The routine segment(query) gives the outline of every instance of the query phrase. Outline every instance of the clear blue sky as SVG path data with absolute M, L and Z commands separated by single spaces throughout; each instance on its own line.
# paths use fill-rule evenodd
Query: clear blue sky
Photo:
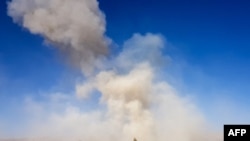
M 171 56 L 176 64 L 172 64 L 173 68 L 168 70 L 170 74 L 181 82 L 180 91 L 187 91 L 197 96 L 197 103 L 205 114 L 213 113 L 214 105 L 218 99 L 222 99 L 234 106 L 234 110 L 233 114 L 241 115 L 241 118 L 234 118 L 230 121 L 242 120 L 242 122 L 250 122 L 247 118 L 249 118 L 250 108 L 250 10 L 250 2 L 241 0 L 202 0 L 198 1 L 186 0 L 116 0 L 100 0 L 100 8 L 105 12 L 107 23 L 107 35 L 113 39 L 117 44 L 121 44 L 135 32 L 143 34 L 149 32 L 163 34 L 172 47 L 166 49 L 166 53 Z M 0 67 L 0 119 L 13 118 L 18 114 L 18 105 L 25 96 L 30 95 L 34 95 L 42 91 L 70 91 L 74 86 L 74 77 L 80 73 L 76 70 L 68 67 L 60 58 L 54 49 L 44 45 L 42 37 L 31 35 L 29 32 L 13 23 L 11 19 L 6 13 L 6 1 L 0 1 Z M 221 118 L 214 115 L 208 117 L 214 121 Z M 68 81 L 60 83 L 64 79 Z M 178 83 L 173 80 L 173 84 Z

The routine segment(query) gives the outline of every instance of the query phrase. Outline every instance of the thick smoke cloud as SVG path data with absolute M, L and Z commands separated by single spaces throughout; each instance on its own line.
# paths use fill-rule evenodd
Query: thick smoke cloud
M 82 111 L 81 108 L 72 104 L 64 106 L 63 115 L 56 112 L 47 114 L 45 120 L 33 122 L 27 132 L 27 137 L 49 137 L 41 140 L 74 140 L 109 141 L 113 140 L 130 141 L 135 137 L 140 141 L 164 141 L 168 140 L 177 141 L 217 141 L 216 135 L 206 129 L 206 123 L 203 117 L 189 99 L 178 95 L 176 91 L 167 81 L 159 80 L 158 72 L 164 64 L 169 62 L 169 57 L 163 55 L 162 50 L 166 45 L 166 41 L 162 35 L 149 33 L 145 35 L 135 34 L 123 44 L 122 51 L 111 60 L 105 61 L 106 68 L 98 68 L 98 64 L 103 56 L 107 54 L 108 40 L 105 36 L 105 21 L 104 16 L 98 7 L 97 1 L 93 0 L 14 0 L 9 3 L 8 12 L 13 19 L 31 32 L 42 36 L 50 43 L 64 52 L 71 59 L 73 63 L 81 67 L 84 75 L 89 74 L 95 68 L 97 71 L 93 73 L 82 82 L 76 84 L 76 96 L 81 99 L 87 99 L 92 94 L 100 93 L 99 104 L 102 108 L 86 112 Z M 37 106 L 37 102 L 28 102 L 32 103 Z M 43 103 L 38 106 L 43 108 Z M 35 138 L 32 140 L 39 140 L 39 138 Z
M 124 49 L 114 62 L 120 62 L 114 65 L 112 70 L 106 70 L 102 71 L 94 78 L 77 86 L 76 88 L 78 96 L 85 98 L 91 93 L 91 90 L 97 89 L 102 95 L 101 101 L 107 105 L 107 112 L 108 120 L 119 124 L 121 129 L 119 133 L 123 133 L 118 140 L 128 140 L 136 137 L 140 140 L 148 141 L 159 140 L 157 141 L 171 140 L 182 141 L 215 140 L 214 136 L 207 136 L 205 135 L 207 131 L 204 128 L 206 124 L 202 116 L 191 102 L 186 98 L 179 96 L 173 87 L 169 85 L 167 81 L 161 81 L 156 79 L 157 75 L 156 62 L 154 59 L 159 60 L 164 60 L 165 58 L 161 52 L 161 48 L 164 46 L 164 38 L 160 35 L 148 34 L 144 36 L 143 35 L 135 34 L 132 38 L 125 42 Z M 124 64 L 128 70 L 124 72 Z
M 29 30 L 31 33 L 40 35 L 49 43 L 63 51 L 66 55 L 70 57 L 72 64 L 82 68 L 85 73 L 91 73 L 96 65 L 97 59 L 102 56 L 107 54 L 107 47 L 109 40 L 104 34 L 105 30 L 105 18 L 103 13 L 99 10 L 98 6 L 98 2 L 94 0 L 12 0 L 8 5 L 8 15 L 12 17 L 14 21 L 20 24 L 25 28 Z

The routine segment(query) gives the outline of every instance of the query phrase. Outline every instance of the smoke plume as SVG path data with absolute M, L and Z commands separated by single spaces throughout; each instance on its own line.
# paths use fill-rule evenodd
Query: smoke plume
M 63 140 L 74 140 L 109 141 L 113 140 L 128 141 L 133 140 L 135 136 L 138 141 L 212 141 L 218 140 L 214 134 L 208 130 L 205 120 L 188 98 L 179 96 L 175 89 L 166 81 L 159 79 L 159 72 L 163 65 L 169 62 L 169 57 L 164 55 L 161 50 L 166 46 L 165 40 L 162 35 L 149 33 L 145 35 L 135 34 L 123 44 L 121 52 L 110 60 L 101 62 L 107 54 L 108 50 L 109 40 L 105 35 L 105 16 L 99 9 L 97 0 L 12 0 L 8 5 L 8 13 L 13 19 L 17 23 L 21 25 L 32 33 L 44 37 L 45 41 L 62 51 L 70 59 L 73 64 L 78 66 L 82 69 L 83 75 L 87 75 L 91 73 L 83 82 L 76 84 L 76 96 L 81 99 L 88 99 L 91 94 L 100 93 L 100 99 L 98 104 L 104 107 L 87 112 L 83 112 L 78 106 L 65 106 L 63 114 L 52 113 L 47 115 L 46 120 L 34 123 L 30 127 L 28 136 L 45 137 L 51 137 L 48 140 L 58 139 Z M 105 63 L 105 68 L 99 67 L 100 62 Z M 95 73 L 92 73 L 95 68 Z
M 77 66 L 82 68 L 85 73 L 89 73 L 92 71 L 96 64 L 97 59 L 107 54 L 107 47 L 109 40 L 104 34 L 105 30 L 105 18 L 103 13 L 99 10 L 98 6 L 98 2 L 94 0 L 12 0 L 8 5 L 8 14 L 12 17 L 14 21 L 20 24 L 34 34 L 37 34 L 44 37 L 45 41 L 60 49 L 63 52 L 69 56 L 73 65 L 77 65 Z

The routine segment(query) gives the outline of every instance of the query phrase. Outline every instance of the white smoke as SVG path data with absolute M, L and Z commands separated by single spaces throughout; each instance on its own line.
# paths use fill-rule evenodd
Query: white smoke
M 182 98 L 175 92 L 174 88 L 165 81 L 156 80 L 157 70 L 154 66 L 160 61 L 155 62 L 154 59 L 159 60 L 164 60 L 164 57 L 160 51 L 161 47 L 165 46 L 163 37 L 159 35 L 149 34 L 144 36 L 136 34 L 124 44 L 124 49 L 114 62 L 120 62 L 114 65 L 112 70 L 102 71 L 94 78 L 77 86 L 76 88 L 78 96 L 85 98 L 92 90 L 97 89 L 102 95 L 101 102 L 107 104 L 107 113 L 104 114 L 108 116 L 107 119 L 118 124 L 120 128 L 121 135 L 116 140 L 128 140 L 137 136 L 138 140 L 151 141 L 156 140 L 160 141 L 169 140 L 184 141 L 215 140 L 215 138 L 210 136 L 206 136 L 206 124 L 202 116 L 198 112 L 194 105 L 186 98 Z M 128 72 L 123 70 L 124 65 Z M 150 55 L 149 49 L 152 53 Z M 152 58 L 151 56 L 156 56 Z
M 87 99 L 89 95 L 96 93 L 101 93 L 100 104 L 103 108 L 84 113 L 79 107 L 71 105 L 64 106 L 64 114 L 52 113 L 48 114 L 46 120 L 38 122 L 32 123 L 28 136 L 60 138 L 60 140 L 79 140 L 106 141 L 115 140 L 126 141 L 131 140 L 135 137 L 140 141 L 164 141 L 168 140 L 179 141 L 198 141 L 202 140 L 213 141 L 217 140 L 213 134 L 206 130 L 206 124 L 202 116 L 188 98 L 179 96 L 173 87 L 166 81 L 158 80 L 159 71 L 164 64 L 169 62 L 170 58 L 163 55 L 161 49 L 166 46 L 164 37 L 162 35 L 149 33 L 145 35 L 134 34 L 132 38 L 126 41 L 123 46 L 123 50 L 116 57 L 111 60 L 105 61 L 106 68 L 98 68 L 98 63 L 107 52 L 108 40 L 105 36 L 105 21 L 104 16 L 98 7 L 98 2 L 94 0 L 13 0 L 9 3 L 8 12 L 11 17 L 32 33 L 41 35 L 50 43 L 61 50 L 70 57 L 74 64 L 80 66 L 85 75 L 91 72 L 96 68 L 96 73 L 92 73 L 85 81 L 76 84 L 76 93 L 77 97 Z
M 109 40 L 104 34 L 105 30 L 105 21 L 104 14 L 99 10 L 98 6 L 98 2 L 94 0 L 12 0 L 8 5 L 8 15 L 12 17 L 14 21 L 20 24 L 31 32 L 31 33 L 40 35 L 45 38 L 46 42 L 47 42 L 57 47 L 62 51 L 69 56 L 73 64 L 78 66 L 82 68 L 85 73 L 91 73 L 96 64 L 97 59 L 107 54 L 107 47 Z

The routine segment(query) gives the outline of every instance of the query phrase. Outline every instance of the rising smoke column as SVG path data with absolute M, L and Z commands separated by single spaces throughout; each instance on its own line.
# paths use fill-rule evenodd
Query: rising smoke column
M 98 58 L 106 55 L 108 51 L 107 47 L 109 40 L 104 34 L 105 30 L 105 18 L 103 13 L 99 10 L 98 6 L 98 2 L 94 0 L 12 0 L 8 5 L 8 15 L 12 17 L 15 22 L 21 24 L 24 28 L 28 29 L 31 33 L 40 35 L 40 36 L 44 37 L 45 41 L 62 51 L 70 58 L 72 63 L 77 66 L 82 68 L 85 73 L 90 73 L 96 65 Z
M 101 70 L 95 77 L 88 81 L 86 81 L 82 84 L 78 84 L 76 88 L 78 96 L 85 98 L 91 93 L 91 90 L 97 89 L 102 95 L 101 103 L 103 102 L 107 105 L 108 109 L 104 114 L 112 127 L 116 127 L 121 134 L 119 140 L 123 141 L 130 140 L 135 136 L 138 140 L 149 141 L 163 141 L 167 140 L 184 141 L 204 141 L 217 140 L 211 134 L 204 129 L 206 125 L 202 116 L 198 113 L 196 108 L 187 98 L 179 96 L 174 88 L 165 81 L 157 79 L 157 75 L 163 61 L 168 61 L 168 58 L 161 53 L 161 49 L 165 46 L 165 41 L 162 35 L 148 33 L 147 35 L 134 34 L 132 38 L 128 40 L 124 43 L 123 50 L 113 61 L 115 62 L 113 66 L 116 69 L 106 70 Z M 205 136 L 207 132 L 209 135 Z
M 140 141 L 185 141 L 216 140 L 212 135 L 206 136 L 204 128 L 204 120 L 195 107 L 188 99 L 179 96 L 173 87 L 167 81 L 161 80 L 157 80 L 159 68 L 170 59 L 162 54 L 161 49 L 166 46 L 164 37 L 162 35 L 149 33 L 145 35 L 135 34 L 122 45 L 123 50 L 115 57 L 111 60 L 105 61 L 105 65 L 110 67 L 103 68 L 99 67 L 101 60 L 108 52 L 109 39 L 105 36 L 105 21 L 104 14 L 100 11 L 97 0 L 12 0 L 8 5 L 8 13 L 13 19 L 17 23 L 21 25 L 32 33 L 44 37 L 45 41 L 62 51 L 71 61 L 75 65 L 81 68 L 83 75 L 88 75 L 87 79 L 80 83 L 76 83 L 76 96 L 80 98 L 86 98 L 97 91 L 101 94 L 100 105 L 106 108 L 96 110 L 89 112 L 83 112 L 77 107 L 65 107 L 65 114 L 61 115 L 53 114 L 48 116 L 48 120 L 35 124 L 30 132 L 38 136 L 46 136 L 57 137 L 64 136 L 63 140 L 74 140 L 79 139 L 97 141 L 101 140 L 106 141 L 114 140 L 127 141 L 131 140 L 135 137 Z M 95 68 L 97 73 L 92 73 Z

